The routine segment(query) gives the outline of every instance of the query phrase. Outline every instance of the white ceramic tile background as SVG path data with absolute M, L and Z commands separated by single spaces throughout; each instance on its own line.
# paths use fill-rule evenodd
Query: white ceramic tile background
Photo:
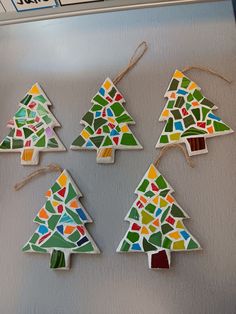
M 145 39 L 149 44 L 149 50 L 141 62 L 118 86 L 126 99 L 126 107 L 137 123 L 131 128 L 145 149 L 141 151 L 117 151 L 115 165 L 97 165 L 95 152 L 70 151 L 59 153 L 46 153 L 41 155 L 41 165 L 56 162 L 68 169 L 83 193 L 83 203 L 95 222 L 87 227 L 103 253 L 97 256 L 77 255 L 72 256 L 72 269 L 68 272 L 56 272 L 49 269 L 49 255 L 21 253 L 21 248 L 36 228 L 33 219 L 45 201 L 44 193 L 57 177 L 54 172 L 34 180 L 19 192 L 13 192 L 13 184 L 36 168 L 20 166 L 18 154 L 0 154 L 0 161 L 0 246 L 1 250 L 0 265 L 0 312 L 4 314 L 121 314 L 141 314 L 145 313 L 172 314 L 235 314 L 236 256 L 235 206 L 236 172 L 236 134 L 208 139 L 209 154 L 193 157 L 196 168 L 190 169 L 178 151 L 168 152 L 159 169 L 175 190 L 174 196 L 191 218 L 185 224 L 202 245 L 204 251 L 172 254 L 172 268 L 167 271 L 149 271 L 146 254 L 119 254 L 115 253 L 118 244 L 129 226 L 123 220 L 135 198 L 134 191 L 150 163 L 158 155 L 155 145 L 164 124 L 157 122 L 165 101 L 163 96 L 174 69 L 195 64 L 211 67 L 234 79 L 236 75 L 235 62 L 235 25 L 231 1 L 114 13 L 10 26 L 0 27 L 0 106 L 1 110 L 0 133 L 3 137 L 8 131 L 5 127 L 7 121 L 16 111 L 18 102 L 33 83 L 38 81 L 53 104 L 52 111 L 63 126 L 57 133 L 67 148 L 83 128 L 79 123 L 82 116 L 90 107 L 90 100 L 106 77 L 113 77 L 126 63 L 138 43 Z M 219 79 L 203 73 L 191 72 L 189 76 L 201 86 L 203 93 L 219 107 L 217 114 L 236 131 L 235 83 L 228 85 Z

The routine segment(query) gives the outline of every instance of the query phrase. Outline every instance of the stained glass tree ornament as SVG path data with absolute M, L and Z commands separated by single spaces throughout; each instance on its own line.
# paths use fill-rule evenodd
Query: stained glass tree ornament
M 218 117 L 212 111 L 218 108 L 201 93 L 201 89 L 196 83 L 192 81 L 180 71 L 176 70 L 172 78 L 165 95 L 168 99 L 164 109 L 161 114 L 159 121 L 166 121 L 166 125 L 161 134 L 156 147 L 162 147 L 174 143 L 185 143 L 189 156 L 206 153 L 208 152 L 206 142 L 207 138 L 231 133 L 234 131 Z M 225 78 L 215 72 L 207 70 L 209 72 L 226 80 Z M 194 68 L 206 71 L 204 68 L 192 67 L 188 69 Z
M 161 158 L 165 151 L 173 147 L 177 147 L 184 152 L 187 160 L 190 165 L 192 165 L 183 147 L 177 144 L 173 144 L 163 148 L 157 161 L 151 164 L 137 188 L 135 192 L 138 196 L 127 215 L 125 219 L 130 225 L 124 237 L 117 248 L 117 252 L 144 252 L 148 254 L 149 269 L 155 269 L 170 268 L 171 252 L 197 250 L 201 249 L 200 245 L 197 240 L 193 237 L 184 225 L 183 220 L 189 217 L 177 202 L 172 195 L 174 191 L 173 189 L 161 174 L 157 168 Z
M 128 125 L 136 124 L 133 119 L 123 106 L 125 102 L 124 98 L 115 85 L 135 66 L 147 50 L 147 46 L 146 42 L 142 42 L 137 48 L 128 65 L 113 81 L 109 78 L 106 79 L 95 96 L 92 98 L 92 108 L 82 117 L 81 124 L 85 125 L 85 126 L 81 133 L 73 142 L 70 149 L 76 150 L 80 149 L 93 150 L 97 150 L 97 163 L 114 163 L 115 151 L 117 149 L 129 150 L 134 149 L 142 149 L 141 145 L 130 129 Z
M 95 254 L 100 253 L 100 252 L 97 246 L 89 234 L 85 227 L 86 222 L 91 224 L 92 220 L 78 199 L 83 196 L 66 169 L 64 170 L 57 179 L 53 186 L 46 192 L 47 201 L 41 209 L 34 220 L 39 226 L 35 232 L 23 248 L 23 252 L 49 253 L 51 257 L 50 260 L 50 269 L 66 270 L 70 268 L 70 254 L 80 253 Z
M 39 162 L 39 151 L 65 151 L 65 148 L 52 128 L 61 126 L 60 125 L 51 112 L 48 107 L 52 105 L 47 97 L 38 83 L 35 83 L 23 98 L 19 105 L 20 107 L 14 116 L 13 119 L 8 122 L 7 126 L 11 129 L 10 132 L 3 140 L 0 144 L 0 152 L 21 152 L 21 165 L 37 165 Z

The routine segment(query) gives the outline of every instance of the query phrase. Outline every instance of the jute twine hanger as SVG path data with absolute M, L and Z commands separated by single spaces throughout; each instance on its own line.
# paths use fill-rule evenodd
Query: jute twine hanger
M 115 85 L 119 82 L 120 82 L 123 77 L 136 65 L 146 52 L 148 48 L 147 42 L 146 41 L 142 41 L 144 42 L 141 42 L 134 52 L 131 58 L 130 59 L 129 64 L 119 73 L 117 75 L 113 80 L 113 82 Z
M 189 66 L 185 67 L 182 71 L 184 73 L 185 73 L 191 70 L 199 70 L 203 72 L 205 72 L 220 78 L 225 81 L 229 84 L 233 83 L 232 82 L 232 80 L 230 80 L 221 74 L 215 71 L 210 68 L 205 67 L 201 66 Z
M 58 172 L 62 173 L 63 170 L 62 169 L 58 164 L 49 164 L 49 165 L 42 167 L 33 172 L 27 176 L 21 181 L 15 184 L 14 187 L 15 191 L 17 191 L 19 190 L 35 177 L 46 173 L 53 172 Z
M 157 158 L 153 163 L 156 166 L 154 167 L 158 167 L 163 156 L 166 152 L 174 148 L 176 148 L 180 150 L 183 154 L 189 166 L 192 168 L 194 167 L 194 165 L 186 150 L 182 145 L 178 144 L 169 144 L 165 146 L 161 149 L 161 150 Z

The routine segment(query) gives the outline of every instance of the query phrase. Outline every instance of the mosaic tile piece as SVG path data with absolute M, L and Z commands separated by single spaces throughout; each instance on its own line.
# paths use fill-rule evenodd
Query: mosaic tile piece
M 142 147 L 127 125 L 130 124 L 135 124 L 134 120 L 124 108 L 124 99 L 111 80 L 108 77 L 92 100 L 92 107 L 82 118 L 81 122 L 85 127 L 77 138 L 73 142 L 71 146 L 72 150 L 81 149 L 92 149 L 97 151 L 97 163 L 114 163 L 115 149 L 123 149 L 127 150 L 132 149 L 141 149 Z
M 141 181 L 135 192 L 138 196 L 124 220 L 129 221 L 130 225 L 128 230 L 117 248 L 117 252 L 144 252 L 148 254 L 149 268 L 170 268 L 170 255 L 171 251 L 185 251 L 201 249 L 199 243 L 190 233 L 183 224 L 183 219 L 190 218 L 176 201 L 172 195 L 174 191 L 169 184 L 152 163 Z M 153 186 L 157 188 L 153 194 Z
M 11 129 L 9 133 L 0 144 L 0 152 L 21 152 L 21 165 L 37 165 L 39 162 L 39 151 L 62 151 L 66 150 L 53 129 L 55 127 L 59 127 L 60 125 L 47 107 L 52 105 L 37 82 L 30 89 L 19 104 L 19 108 L 12 119 L 8 122 L 7 126 Z
M 69 269 L 70 265 L 70 254 L 75 253 L 91 253 L 89 254 L 101 253 L 86 229 L 84 224 L 93 222 L 92 220 L 83 207 L 79 200 L 82 195 L 70 176 L 68 172 L 65 169 L 60 175 L 52 187 L 46 192 L 46 196 L 48 199 L 44 206 L 41 208 L 34 220 L 39 226 L 33 235 L 25 245 L 22 250 L 25 252 L 36 252 L 49 253 L 51 257 L 50 264 L 50 268 L 57 269 Z
M 166 124 L 160 136 L 156 147 L 162 147 L 169 144 L 176 143 L 185 143 L 189 156 L 200 154 L 207 153 L 206 138 L 232 133 L 234 131 L 218 117 L 213 114 L 213 110 L 218 108 L 202 94 L 199 86 L 188 78 L 180 71 L 176 69 L 165 95 L 168 99 L 160 117 L 159 121 L 166 121 Z

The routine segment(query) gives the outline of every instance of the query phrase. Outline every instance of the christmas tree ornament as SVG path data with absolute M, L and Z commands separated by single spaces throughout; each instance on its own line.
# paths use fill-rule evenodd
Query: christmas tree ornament
M 50 269 L 66 270 L 70 268 L 70 254 L 80 253 L 95 254 L 100 252 L 97 246 L 89 234 L 85 227 L 86 222 L 91 224 L 92 220 L 78 199 L 83 196 L 69 174 L 67 170 L 63 170 L 54 184 L 46 193 L 47 200 L 43 207 L 39 210 L 38 214 L 34 220 L 39 226 L 35 232 L 23 248 L 23 252 L 49 253 L 51 257 L 50 260 Z M 58 166 L 51 165 L 37 171 L 15 186 L 16 189 L 21 188 L 26 182 L 30 180 L 36 175 L 49 171 L 58 171 Z
M 182 71 L 176 70 L 172 78 L 165 95 L 168 100 L 163 111 L 162 112 L 159 121 L 166 121 L 165 127 L 161 134 L 156 147 L 162 147 L 174 143 L 185 143 L 189 156 L 206 153 L 208 152 L 207 148 L 206 139 L 211 137 L 228 134 L 234 131 L 217 116 L 212 111 L 218 108 L 201 93 L 201 88 L 182 73 L 192 69 L 199 69 L 210 73 L 216 75 L 230 83 L 227 79 L 212 70 L 199 67 L 190 67 Z
M 0 152 L 21 152 L 21 165 L 37 165 L 39 162 L 39 151 L 64 151 L 66 150 L 53 129 L 55 127 L 59 127 L 60 125 L 47 107 L 52 105 L 49 100 L 37 82 L 31 88 L 24 97 L 18 106 L 20 107 L 14 116 L 13 119 L 8 122 L 7 126 L 11 129 L 9 133 L 0 144 Z
M 125 99 L 115 86 L 138 62 L 147 50 L 147 46 L 146 42 L 142 42 L 136 50 L 128 65 L 113 81 L 109 78 L 106 79 L 100 88 L 97 94 L 92 98 L 92 107 L 82 118 L 81 122 L 85 127 L 77 138 L 72 143 L 71 149 L 75 150 L 80 149 L 93 150 L 97 150 L 97 163 L 113 163 L 114 161 L 116 149 L 142 149 L 141 145 L 128 126 L 130 124 L 135 124 L 134 120 L 124 108 Z
M 200 250 L 200 244 L 190 233 L 183 224 L 183 219 L 190 218 L 177 202 L 173 196 L 173 189 L 159 171 L 157 167 L 165 151 L 173 147 L 177 147 L 184 152 L 187 161 L 191 165 L 189 158 L 183 147 L 177 144 L 173 144 L 163 148 L 157 161 L 151 164 L 137 188 L 135 192 L 138 196 L 124 220 L 129 221 L 130 225 L 128 230 L 118 247 L 117 252 L 144 252 L 148 254 L 149 269 L 161 269 L 170 267 L 170 252 L 183 251 Z

